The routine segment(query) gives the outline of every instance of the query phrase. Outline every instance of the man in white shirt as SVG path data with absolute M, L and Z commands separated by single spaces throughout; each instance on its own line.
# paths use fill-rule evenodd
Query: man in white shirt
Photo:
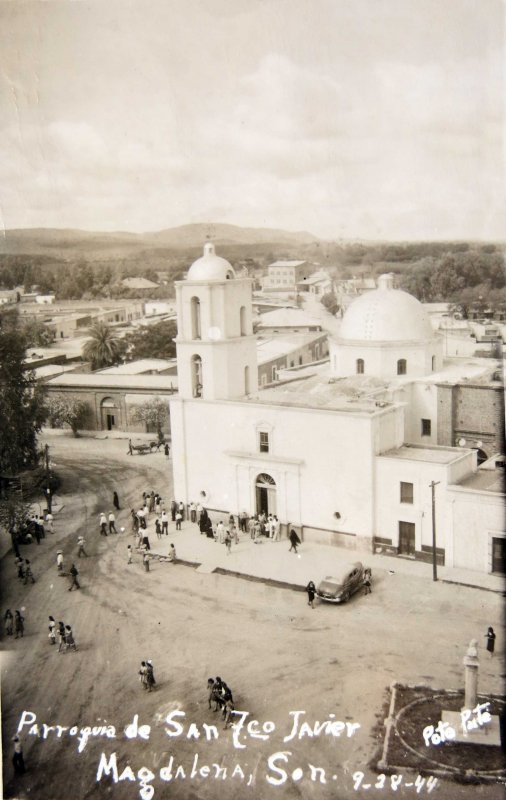
M 117 533 L 117 531 L 115 527 L 115 516 L 113 512 L 110 512 L 108 517 L 109 525 L 109 532 L 112 533 Z
M 100 531 L 101 535 L 107 536 L 107 521 L 106 516 L 104 512 L 101 512 L 100 517 Z

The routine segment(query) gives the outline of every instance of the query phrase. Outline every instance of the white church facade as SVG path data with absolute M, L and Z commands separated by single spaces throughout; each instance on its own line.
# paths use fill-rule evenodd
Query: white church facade
M 436 484 L 435 522 L 438 534 L 436 553 L 439 563 L 472 569 L 477 562 L 477 550 L 492 546 L 478 541 L 473 531 L 466 533 L 467 547 L 454 547 L 455 530 L 454 521 L 460 499 L 454 489 L 475 475 L 478 466 L 474 449 L 434 446 L 432 438 L 410 440 L 412 385 L 442 368 L 441 344 L 433 333 L 422 306 L 414 297 L 393 288 L 390 276 L 383 276 L 378 289 L 358 298 L 345 313 L 339 339 L 330 346 L 330 363 L 266 389 L 258 389 L 255 339 L 252 326 L 252 286 L 249 278 L 237 277 L 229 263 L 215 254 L 213 244 L 207 243 L 203 256 L 192 265 L 185 280 L 176 283 L 178 322 L 177 350 L 179 394 L 170 399 L 175 497 L 186 502 L 199 501 L 210 511 L 256 514 L 263 511 L 277 515 L 285 531 L 294 526 L 304 539 L 426 560 L 432 560 L 432 510 L 431 483 Z M 480 503 L 491 503 L 491 529 L 496 535 L 496 560 L 482 553 L 487 572 L 499 564 L 497 553 L 504 550 L 504 526 L 499 520 L 497 493 L 489 498 L 481 494 Z

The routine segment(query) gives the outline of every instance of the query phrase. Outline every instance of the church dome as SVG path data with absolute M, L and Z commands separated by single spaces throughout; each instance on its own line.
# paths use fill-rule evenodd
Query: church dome
M 229 262 L 225 259 L 216 255 L 214 244 L 208 241 L 204 246 L 204 255 L 195 261 L 190 268 L 187 275 L 187 280 L 198 281 L 220 281 L 235 278 L 235 273 Z
M 423 306 L 415 297 L 404 291 L 393 288 L 393 275 L 387 274 L 378 278 L 378 288 L 362 295 L 352 302 L 344 314 L 339 334 L 340 340 L 372 342 L 393 341 L 414 342 L 427 341 L 435 336 L 427 313 Z

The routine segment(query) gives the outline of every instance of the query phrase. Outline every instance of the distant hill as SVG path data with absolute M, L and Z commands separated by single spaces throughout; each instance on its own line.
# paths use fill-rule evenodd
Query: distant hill
M 43 254 L 61 258 L 113 258 L 134 256 L 140 250 L 163 249 L 185 250 L 189 248 L 201 248 L 204 242 L 209 238 L 218 245 L 258 245 L 275 244 L 293 247 L 298 247 L 317 242 L 318 238 L 307 232 L 292 232 L 263 228 L 246 228 L 225 224 L 199 224 L 190 224 L 155 232 L 138 233 L 124 232 L 95 232 L 70 229 L 8 229 L 0 239 L 0 254 L 24 254 L 28 255 Z

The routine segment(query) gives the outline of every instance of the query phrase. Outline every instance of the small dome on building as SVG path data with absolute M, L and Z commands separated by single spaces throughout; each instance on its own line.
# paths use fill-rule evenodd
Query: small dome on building
M 198 281 L 220 281 L 235 278 L 235 273 L 230 263 L 225 259 L 216 255 L 214 244 L 208 241 L 204 246 L 204 255 L 195 261 L 190 268 L 187 275 L 187 280 Z
M 404 291 L 393 288 L 393 275 L 388 274 L 379 276 L 377 289 L 362 295 L 351 303 L 344 315 L 339 334 L 339 340 L 374 342 L 401 341 L 419 342 L 432 339 L 434 335 L 428 314 L 421 303 L 412 295 Z

